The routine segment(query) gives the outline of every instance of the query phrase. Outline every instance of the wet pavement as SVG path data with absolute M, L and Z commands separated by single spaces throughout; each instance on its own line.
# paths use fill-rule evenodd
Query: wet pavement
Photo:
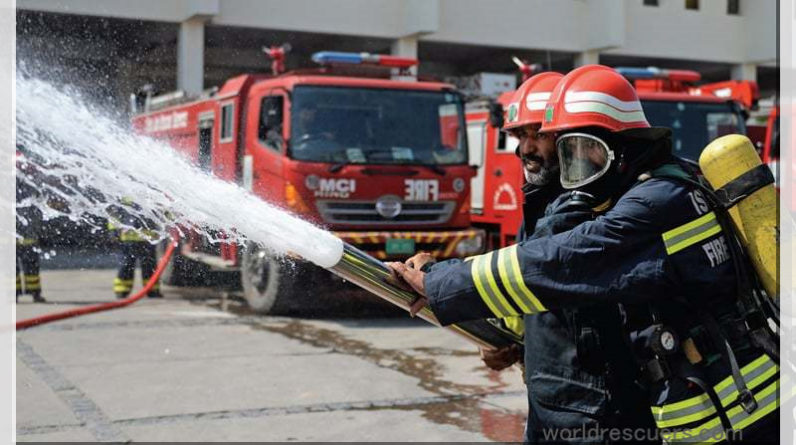
M 233 298 L 223 304 L 218 294 L 204 290 L 165 290 L 166 299 L 141 301 L 131 307 L 52 323 L 18 333 L 16 369 L 17 441 L 516 441 L 521 440 L 527 401 L 518 368 L 494 373 L 482 365 L 475 347 L 451 333 L 403 316 L 362 318 L 335 314 L 336 319 L 258 316 L 248 312 L 242 302 Z M 41 278 L 48 304 L 34 304 L 25 296 L 17 306 L 17 319 L 112 300 L 113 269 L 43 270 Z

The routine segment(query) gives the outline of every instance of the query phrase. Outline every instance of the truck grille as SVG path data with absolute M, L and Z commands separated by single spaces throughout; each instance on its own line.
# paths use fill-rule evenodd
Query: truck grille
M 444 223 L 449 220 L 455 207 L 455 202 L 451 201 L 425 202 L 401 202 L 401 212 L 393 218 L 389 219 L 382 216 L 376 211 L 376 201 L 318 201 L 317 204 L 319 212 L 325 222 L 332 224 L 365 224 L 377 226 L 388 226 L 414 224 L 429 224 Z

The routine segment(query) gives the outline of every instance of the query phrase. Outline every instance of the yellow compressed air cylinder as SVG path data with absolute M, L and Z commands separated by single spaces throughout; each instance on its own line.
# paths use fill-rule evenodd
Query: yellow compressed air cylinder
M 778 229 L 777 217 L 778 197 L 773 184 L 769 184 L 742 199 L 728 210 L 740 239 L 768 295 L 775 299 L 779 296 L 777 263 Z M 760 165 L 761 161 L 752 143 L 747 137 L 740 135 L 728 135 L 716 139 L 704 149 L 699 159 L 699 165 L 705 177 L 714 189 L 717 190 L 746 172 Z

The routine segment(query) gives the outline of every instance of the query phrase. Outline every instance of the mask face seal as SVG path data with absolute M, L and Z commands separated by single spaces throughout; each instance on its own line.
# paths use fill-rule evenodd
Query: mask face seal
M 614 151 L 610 149 L 607 143 L 598 137 L 585 133 L 568 133 L 559 137 L 556 142 L 556 146 L 560 164 L 560 177 L 562 186 L 566 189 L 576 189 L 595 181 L 604 175 L 610 168 L 612 162 L 615 158 Z

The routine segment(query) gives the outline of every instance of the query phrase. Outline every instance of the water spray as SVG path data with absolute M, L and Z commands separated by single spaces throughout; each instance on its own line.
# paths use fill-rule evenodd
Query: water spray
M 17 144 L 30 150 L 32 169 L 39 174 L 17 176 L 30 186 L 44 192 L 41 196 L 55 196 L 66 204 L 61 210 L 54 209 L 45 201 L 30 200 L 22 205 L 34 205 L 42 211 L 45 220 L 65 216 L 73 220 L 96 225 L 91 218 L 113 218 L 112 208 L 124 205 L 124 196 L 133 198 L 136 205 L 124 209 L 141 221 L 151 221 L 154 227 L 186 227 L 199 233 L 211 242 L 255 243 L 268 249 L 271 256 L 296 255 L 330 271 L 406 311 L 418 296 L 389 282 L 390 272 L 384 263 L 345 243 L 331 233 L 260 199 L 232 182 L 222 180 L 199 169 L 194 163 L 180 155 L 168 144 L 134 133 L 123 124 L 108 117 L 107 112 L 85 103 L 77 92 L 67 92 L 46 81 L 17 75 Z M 448 326 L 452 331 L 481 346 L 491 348 L 506 346 L 521 340 L 497 323 L 481 320 Z M 435 325 L 441 325 L 429 308 L 424 308 L 418 316 Z

